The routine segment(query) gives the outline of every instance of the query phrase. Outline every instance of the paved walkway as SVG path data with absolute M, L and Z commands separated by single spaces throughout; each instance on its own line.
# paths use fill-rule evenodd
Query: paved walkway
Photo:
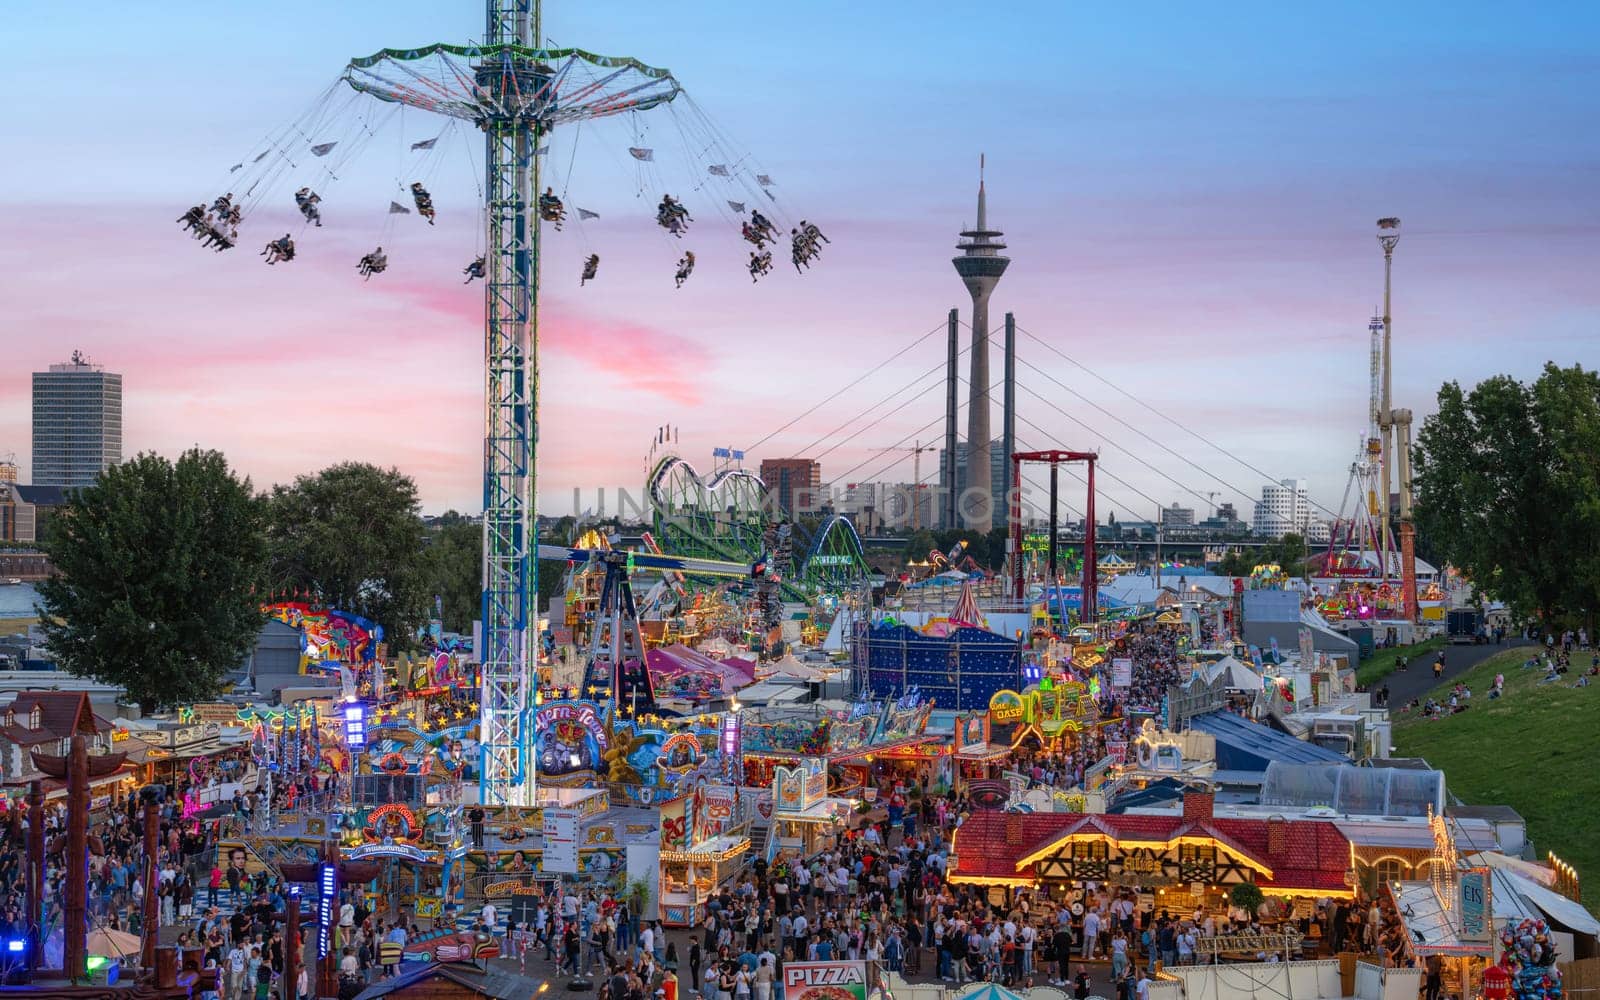
M 1439 681 L 1433 677 L 1432 665 L 1437 654 L 1424 653 L 1412 662 L 1405 671 L 1395 671 L 1377 683 L 1376 687 L 1389 686 L 1388 703 L 1392 711 L 1397 711 L 1408 702 L 1425 694 L 1439 684 L 1450 681 L 1464 674 L 1490 656 L 1510 648 L 1533 647 L 1537 644 L 1529 640 L 1508 637 L 1504 644 L 1454 645 L 1445 647 L 1445 668 Z

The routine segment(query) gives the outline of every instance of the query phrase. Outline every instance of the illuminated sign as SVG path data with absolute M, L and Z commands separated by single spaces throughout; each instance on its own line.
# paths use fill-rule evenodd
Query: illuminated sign
M 1002 690 L 996 692 L 991 698 L 988 705 L 991 721 L 1000 724 L 1022 721 L 1024 713 L 1024 703 L 1021 695 L 1014 691 Z
M 861 961 L 825 961 L 821 962 L 786 962 L 783 969 L 783 1000 L 800 1000 L 804 998 L 827 997 L 839 1000 L 864 1000 L 867 994 L 865 963 Z
M 338 884 L 336 864 L 324 862 L 319 867 L 319 876 L 318 880 L 320 896 L 318 904 L 318 957 L 325 960 L 331 952 L 331 932 L 333 926 Z
M 346 704 L 342 707 L 344 738 L 346 745 L 353 749 L 363 749 L 367 742 L 366 705 L 357 702 Z

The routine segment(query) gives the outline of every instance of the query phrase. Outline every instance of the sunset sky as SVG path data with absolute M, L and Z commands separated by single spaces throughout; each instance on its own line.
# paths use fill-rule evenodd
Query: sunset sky
M 786 212 L 818 222 L 833 242 L 803 278 L 786 265 L 752 286 L 737 232 L 704 206 L 682 245 L 653 226 L 656 179 L 696 209 L 684 141 L 666 113 L 597 124 L 553 141 L 556 187 L 603 218 L 545 240 L 539 476 L 541 510 L 571 513 L 573 487 L 638 490 L 657 425 L 680 426 L 682 454 L 707 467 L 713 446 L 747 447 L 935 327 L 967 297 L 949 263 L 958 231 L 972 222 L 979 152 L 987 153 L 990 224 L 1005 231 L 1012 263 L 993 300 L 993 320 L 1012 310 L 1024 329 L 1020 439 L 1028 447 L 1098 448 L 1111 475 L 1100 510 L 1150 518 L 1150 499 L 1201 507 L 1212 490 L 1248 515 L 1263 478 L 1076 369 L 1034 335 L 1274 477 L 1305 476 L 1322 504 L 1336 508 L 1366 417 L 1368 319 L 1383 290 L 1374 219 L 1401 216 L 1394 311 L 1396 404 L 1429 413 L 1438 383 L 1505 373 L 1531 379 L 1546 360 L 1600 366 L 1600 54 L 1600 6 L 1585 4 L 1104 5 L 1023 2 L 950 11 L 940 4 L 549 2 L 544 28 L 550 40 L 669 67 L 733 143 L 774 177 Z M 458 128 L 431 161 L 404 151 L 441 127 L 408 111 L 326 191 L 327 228 L 297 234 L 299 259 L 269 269 L 255 251 L 292 225 L 294 177 L 245 225 L 239 250 L 208 254 L 172 223 L 188 206 L 226 190 L 228 171 L 332 85 L 347 59 L 385 47 L 475 39 L 483 14 L 474 1 L 172 3 L 96 7 L 30 3 L 0 78 L 13 96 L 1 173 L 6 365 L 0 372 L 0 454 L 15 450 L 29 478 L 29 374 L 80 349 L 124 376 L 126 453 L 217 447 L 260 487 L 349 458 L 397 466 L 417 479 L 427 510 L 477 510 L 481 494 L 482 288 L 462 284 L 461 268 L 476 255 L 478 137 Z M 911 455 L 874 454 L 940 418 L 939 376 L 908 384 L 943 360 L 939 333 L 749 456 L 821 455 L 825 481 L 911 478 Z M 383 212 L 422 164 L 428 169 L 440 225 Z M 354 274 L 355 259 L 381 241 L 394 266 L 367 284 Z M 672 264 L 684 246 L 701 258 L 691 282 L 674 290 Z M 637 171 L 624 151 L 635 144 L 657 149 L 656 172 Z M 580 260 L 600 253 L 600 279 L 578 288 Z M 1130 430 L 1051 381 L 1052 377 L 1138 429 Z M 1139 435 L 1163 438 L 1190 466 Z

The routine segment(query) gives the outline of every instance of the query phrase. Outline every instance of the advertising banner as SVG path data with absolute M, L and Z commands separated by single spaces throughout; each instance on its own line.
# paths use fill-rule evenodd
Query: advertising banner
M 1459 936 L 1463 941 L 1490 942 L 1493 937 L 1491 915 L 1491 886 L 1488 868 L 1473 868 L 1461 872 L 1458 881 L 1460 900 L 1460 921 Z
M 829 961 L 825 962 L 789 962 L 784 964 L 782 971 L 782 1000 L 866 1000 L 868 990 L 865 961 Z
M 1129 658 L 1113 658 L 1112 663 L 1112 686 L 1120 688 L 1131 688 L 1132 680 L 1133 660 Z
M 576 874 L 578 870 L 579 813 L 574 810 L 565 810 L 546 808 L 543 812 L 542 823 L 543 849 L 541 870 L 548 873 Z

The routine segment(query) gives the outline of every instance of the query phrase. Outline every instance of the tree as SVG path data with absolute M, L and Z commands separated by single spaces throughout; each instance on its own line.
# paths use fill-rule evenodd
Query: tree
M 1550 628 L 1582 621 L 1592 629 L 1600 580 L 1600 375 L 1577 366 L 1565 370 L 1549 363 L 1531 387 L 1508 376 L 1494 376 L 1465 393 L 1457 383 L 1445 383 L 1438 392 L 1438 412 L 1424 420 L 1414 451 L 1415 524 L 1439 556 L 1462 570 L 1482 593 L 1506 603 L 1517 616 L 1539 619 Z
M 470 635 L 473 623 L 481 614 L 482 570 L 482 526 L 451 510 L 440 517 L 426 537 L 426 569 L 428 593 L 437 598 L 444 629 Z
M 1250 548 L 1226 552 L 1217 567 L 1217 573 L 1226 576 L 1249 576 L 1257 565 L 1278 565 L 1287 577 L 1303 576 L 1306 547 L 1304 537 L 1296 533 L 1288 533 L 1258 548 Z
M 407 648 L 426 617 L 430 598 L 423 546 L 423 532 L 415 483 L 396 469 L 385 470 L 369 464 L 350 462 L 332 466 L 314 475 L 299 476 L 291 486 L 276 485 L 268 499 L 269 580 L 274 590 L 306 593 L 322 605 L 363 616 L 381 625 L 391 648 Z
M 196 449 L 184 453 L 175 464 L 151 453 L 105 470 L 94 484 L 76 491 L 51 521 L 44 545 L 60 575 L 38 585 L 46 617 L 41 622 L 51 654 L 67 672 L 122 686 L 146 711 L 211 699 L 221 690 L 226 673 L 243 665 L 265 620 L 256 591 L 266 565 L 262 505 L 247 481 L 234 476 L 221 453 Z

